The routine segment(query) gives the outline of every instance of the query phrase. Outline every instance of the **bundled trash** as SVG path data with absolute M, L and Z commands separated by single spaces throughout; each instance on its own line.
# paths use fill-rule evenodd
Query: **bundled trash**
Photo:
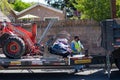
M 56 40 L 50 48 L 50 53 L 53 54 L 59 55 L 65 57 L 66 57 L 71 53 L 71 49 L 69 43 L 68 44 L 69 35 L 65 33 L 68 33 L 64 31 L 65 32 L 62 32 L 57 35 L 57 39 Z

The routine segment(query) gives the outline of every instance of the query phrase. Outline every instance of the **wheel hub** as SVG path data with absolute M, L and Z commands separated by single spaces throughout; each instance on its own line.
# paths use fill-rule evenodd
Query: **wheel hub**
M 12 54 L 16 54 L 19 50 L 19 45 L 15 42 L 10 42 L 7 48 L 10 53 Z

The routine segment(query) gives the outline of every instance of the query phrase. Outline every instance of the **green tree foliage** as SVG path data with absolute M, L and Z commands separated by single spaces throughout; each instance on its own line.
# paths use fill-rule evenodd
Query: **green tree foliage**
M 116 4 L 117 8 L 116 6 L 117 13 L 117 17 L 120 17 L 120 0 L 116 0 Z
M 59 9 L 63 9 L 64 5 L 64 0 L 45 0 L 48 4 L 55 8 Z
M 29 3 L 23 2 L 20 0 L 14 0 L 16 1 L 12 4 L 10 5 L 12 6 L 14 10 L 19 11 L 21 11 L 29 7 L 35 3 Z
M 74 6 L 73 7 L 73 3 L 76 1 L 74 0 L 45 0 L 48 4 L 55 8 L 63 10 L 65 10 L 66 7 L 67 16 L 72 17 L 70 16 L 74 16 L 73 15 L 74 10 L 76 10 Z
M 84 19 L 93 19 L 97 21 L 100 21 L 106 19 L 111 18 L 111 6 L 110 8 L 111 3 L 109 2 L 112 0 L 44 0 L 48 2 L 48 4 L 56 8 L 61 8 L 61 10 L 64 6 L 65 7 L 67 8 L 67 12 L 72 12 L 76 10 L 77 8 L 77 11 L 81 13 L 80 15 L 82 16 L 79 18 Z M 120 0 L 116 0 L 116 7 L 117 17 L 120 17 Z M 76 17 L 75 15 L 74 17 Z M 63 7 L 60 7 L 61 6 Z
M 10 9 L 11 9 L 7 0 L 0 0 L 0 9 L 3 13 L 7 14 Z
M 72 0 L 73 1 L 69 0 L 45 0 L 47 3 L 53 7 L 60 9 L 63 9 L 65 7 L 74 7 L 72 3 L 74 1 Z
M 8 3 L 14 3 L 16 1 L 14 0 L 8 0 Z
M 111 18 L 110 0 L 74 0 L 77 2 L 73 3 L 75 8 L 79 11 L 81 12 L 81 19 L 95 19 L 93 20 L 99 21 L 109 18 Z

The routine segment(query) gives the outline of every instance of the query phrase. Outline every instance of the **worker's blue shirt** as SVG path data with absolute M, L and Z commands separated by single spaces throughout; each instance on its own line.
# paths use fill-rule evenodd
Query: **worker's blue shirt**
M 76 50 L 74 42 L 71 42 L 71 49 L 75 52 L 77 53 L 77 48 Z

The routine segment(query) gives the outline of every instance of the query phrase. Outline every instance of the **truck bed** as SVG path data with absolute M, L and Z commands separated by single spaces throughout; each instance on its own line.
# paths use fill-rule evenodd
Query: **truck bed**
M 20 59 L 11 59 L 7 58 L 2 54 L 0 54 L 0 66 L 3 67 L 17 68 L 21 69 L 19 68 L 34 68 L 49 69 L 70 69 L 72 68 L 76 65 L 87 64 L 91 63 L 91 62 L 92 57 L 88 56 L 90 57 L 81 56 L 83 57 L 80 56 L 76 57 L 78 56 L 63 58 L 55 58 L 49 57 L 51 58 L 46 58 L 38 56 L 30 56 L 24 57 Z

